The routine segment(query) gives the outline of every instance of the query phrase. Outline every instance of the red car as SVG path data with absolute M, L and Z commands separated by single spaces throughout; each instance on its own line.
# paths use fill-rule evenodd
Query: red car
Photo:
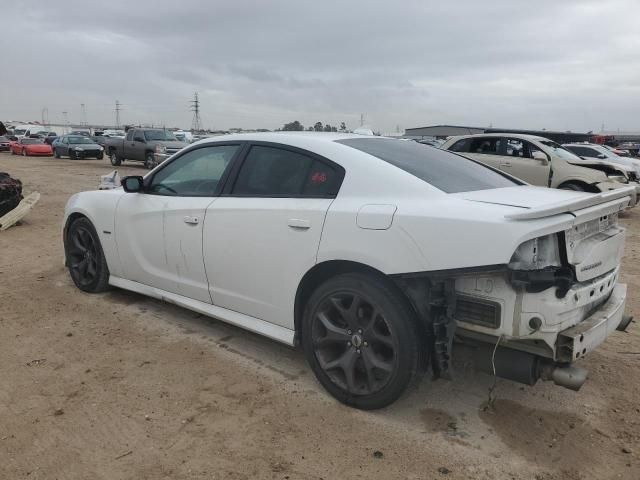
M 53 156 L 52 146 L 45 143 L 40 139 L 28 138 L 21 138 L 16 142 L 12 142 L 10 146 L 12 155 L 35 156 Z

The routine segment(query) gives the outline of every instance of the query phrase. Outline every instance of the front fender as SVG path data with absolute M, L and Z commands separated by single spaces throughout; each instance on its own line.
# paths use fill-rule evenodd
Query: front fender
M 65 210 L 63 225 L 63 236 L 72 217 L 80 215 L 88 218 L 92 223 L 99 237 L 111 275 L 122 276 L 122 269 L 115 240 L 115 214 L 119 200 L 124 193 L 122 189 L 114 189 L 112 190 L 92 191 L 82 192 L 74 195 L 68 200 Z

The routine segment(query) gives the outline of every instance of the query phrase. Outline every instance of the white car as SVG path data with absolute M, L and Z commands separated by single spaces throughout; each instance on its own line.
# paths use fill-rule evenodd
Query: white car
M 618 283 L 625 233 L 616 216 L 629 204 L 632 187 L 594 194 L 528 186 L 507 174 L 453 153 L 397 139 L 343 134 L 259 133 L 217 137 L 192 144 L 143 177 L 124 177 L 123 188 L 77 193 L 67 202 L 63 232 L 67 267 L 76 286 L 87 292 L 102 292 L 110 285 L 162 299 L 292 345 L 300 344 L 319 382 L 340 401 L 364 409 L 380 408 L 396 400 L 427 364 L 437 376 L 448 372 L 454 335 L 477 347 L 479 367 L 530 385 L 542 378 L 576 390 L 583 384 L 587 372 L 570 364 L 595 348 L 616 328 L 625 329 L 630 318 L 624 316 L 626 285 Z

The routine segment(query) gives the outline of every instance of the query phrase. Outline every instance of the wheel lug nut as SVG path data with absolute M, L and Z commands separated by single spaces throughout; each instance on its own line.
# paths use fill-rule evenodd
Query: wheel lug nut
M 356 350 L 357 354 L 360 354 L 361 353 L 360 349 L 358 349 Z
M 352 335 L 352 331 L 351 330 L 347 330 L 348 335 Z
M 358 333 L 361 334 L 362 334 L 363 330 L 362 332 L 362 329 L 358 329 Z
M 350 346 L 352 345 L 350 341 L 348 341 L 347 344 L 348 347 L 352 347 Z
M 364 341 L 366 342 L 363 343 L 365 347 L 368 347 L 368 342 Z

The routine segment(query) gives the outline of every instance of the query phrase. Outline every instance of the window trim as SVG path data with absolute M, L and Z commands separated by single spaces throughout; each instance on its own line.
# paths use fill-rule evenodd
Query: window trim
M 225 186 L 239 158 L 243 155 L 247 145 L 247 141 L 229 141 L 227 142 L 222 142 L 208 143 L 192 147 L 188 147 L 181 151 L 170 159 L 161 164 L 161 168 L 155 170 L 148 175 L 144 177 L 143 182 L 144 193 L 150 195 L 154 195 L 166 197 L 195 198 L 212 198 L 219 197 Z M 154 177 L 174 162 L 178 160 L 188 153 L 205 148 L 220 147 L 223 146 L 237 146 L 239 147 L 232 157 L 227 168 L 220 179 L 213 194 L 193 195 L 174 195 L 155 192 L 150 191 Z
M 223 197 L 246 198 L 289 198 L 302 199 L 306 198 L 325 199 L 331 199 L 336 198 L 341 188 L 346 173 L 344 167 L 322 156 L 308 150 L 282 143 L 262 141 L 248 141 L 246 146 L 241 156 L 232 167 L 229 177 L 223 188 L 222 192 L 219 196 Z M 321 195 L 297 194 L 299 195 L 279 194 L 264 195 L 250 194 L 252 195 L 244 194 L 240 195 L 232 192 L 235 187 L 241 170 L 252 147 L 259 146 L 281 149 L 309 157 L 313 160 L 324 164 L 334 169 L 338 175 L 337 188 L 335 194 Z

